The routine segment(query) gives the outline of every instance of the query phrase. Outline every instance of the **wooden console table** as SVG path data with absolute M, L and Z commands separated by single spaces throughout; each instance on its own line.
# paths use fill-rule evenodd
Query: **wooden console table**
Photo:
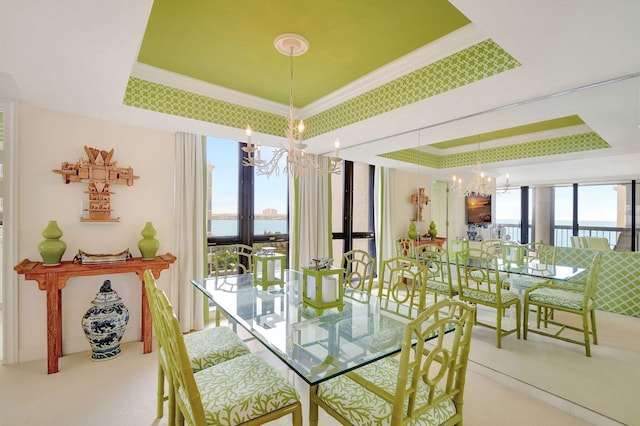
M 442 247 L 446 241 L 446 238 L 441 237 L 437 237 L 434 239 L 422 239 L 413 242 L 414 246 L 416 247 L 427 244 L 436 245 L 440 247 Z
M 155 277 L 159 278 L 161 271 L 168 268 L 177 258 L 170 252 L 150 260 L 143 260 L 139 257 L 135 257 L 124 262 L 104 264 L 81 264 L 65 261 L 56 266 L 44 266 L 42 262 L 38 262 L 27 259 L 23 260 L 13 268 L 17 273 L 25 275 L 25 280 L 37 280 L 39 289 L 47 292 L 48 374 L 59 372 L 58 360 L 62 355 L 62 290 L 66 285 L 68 278 L 84 276 L 130 273 L 136 273 L 141 281 L 142 305 L 141 323 L 143 347 L 143 353 L 152 353 L 152 321 L 145 289 L 143 274 L 146 269 L 150 269 Z

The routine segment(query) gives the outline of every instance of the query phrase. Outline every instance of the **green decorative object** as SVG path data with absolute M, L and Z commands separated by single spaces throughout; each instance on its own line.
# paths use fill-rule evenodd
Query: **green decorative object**
M 42 257 L 45 266 L 55 266 L 60 264 L 62 256 L 66 250 L 66 243 L 60 239 L 63 234 L 62 230 L 58 226 L 57 221 L 53 220 L 50 220 L 46 228 L 42 231 L 42 236 L 46 239 L 38 245 L 38 250 Z
M 416 224 L 413 222 L 411 222 L 409 226 L 409 229 L 407 234 L 410 239 L 412 240 L 416 240 L 418 236 L 418 233 L 416 228 Z
M 433 221 L 431 221 L 429 227 L 428 233 L 432 239 L 435 239 L 437 235 L 437 231 L 435 222 Z
M 159 242 L 155 237 L 157 233 L 151 222 L 146 222 L 145 227 L 142 229 L 141 234 L 143 237 L 138 243 L 138 247 L 141 253 L 143 260 L 149 260 L 154 259 L 158 250 L 159 246 Z

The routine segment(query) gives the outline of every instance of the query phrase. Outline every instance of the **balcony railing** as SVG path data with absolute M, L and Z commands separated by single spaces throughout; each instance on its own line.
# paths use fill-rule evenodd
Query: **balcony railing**
M 621 233 L 629 230 L 628 228 L 614 227 L 579 226 L 578 231 L 578 236 L 598 237 L 602 237 L 606 238 L 611 248 L 615 248 Z M 573 231 L 571 226 L 567 225 L 557 225 L 553 227 L 554 233 L 554 245 L 561 247 L 571 247 L 571 241 L 570 237 L 573 236 Z M 518 241 L 522 241 L 521 237 L 520 226 L 516 224 L 497 224 L 503 227 L 503 231 L 505 235 L 511 235 L 511 240 Z M 531 231 L 531 227 L 529 227 L 529 234 Z

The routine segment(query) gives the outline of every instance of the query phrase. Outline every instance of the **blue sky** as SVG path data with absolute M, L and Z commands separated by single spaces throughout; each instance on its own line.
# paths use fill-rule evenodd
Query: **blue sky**
M 233 213 L 237 212 L 238 196 L 238 164 L 237 160 L 238 150 L 238 142 L 211 137 L 207 137 L 207 163 L 216 167 L 212 170 L 213 202 L 212 209 L 213 213 Z M 268 177 L 257 175 L 254 182 L 255 212 L 259 213 L 268 208 L 275 208 L 280 213 L 286 213 L 287 209 L 286 202 L 286 193 L 287 175 L 281 173 L 280 177 L 275 175 Z M 271 148 L 263 147 L 263 157 L 269 157 Z
M 617 200 L 618 194 L 614 189 L 617 185 L 596 185 L 592 186 L 579 186 L 579 203 L 578 207 L 579 213 L 579 219 L 583 221 L 606 221 L 615 222 L 617 215 Z M 515 190 L 505 194 L 497 194 L 498 200 L 496 204 L 496 214 L 498 222 L 502 219 L 519 220 L 520 208 L 520 190 Z M 557 220 L 572 221 L 572 194 L 573 188 L 570 186 L 556 188 L 555 214 Z

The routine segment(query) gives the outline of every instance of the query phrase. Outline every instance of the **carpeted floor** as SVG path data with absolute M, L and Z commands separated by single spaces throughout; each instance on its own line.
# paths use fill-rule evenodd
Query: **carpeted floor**
M 598 321 L 600 344 L 592 348 L 593 358 L 587 358 L 582 347 L 534 335 L 526 341 L 510 336 L 504 339 L 502 350 L 494 347 L 495 334 L 493 330 L 475 327 L 465 391 L 464 419 L 466 425 L 476 426 L 491 425 L 640 425 L 640 405 L 633 400 L 640 380 L 640 319 L 598 312 Z M 51 426 L 120 425 L 167 425 L 166 416 L 159 420 L 155 418 L 155 401 L 157 364 L 156 353 L 142 355 L 142 343 L 126 343 L 120 357 L 104 362 L 91 362 L 89 352 L 71 354 L 60 359 L 60 373 L 46 375 L 46 359 L 0 368 L 0 426 L 47 425 Z M 250 341 L 252 350 L 263 355 L 296 385 L 302 398 L 305 411 L 308 387 L 258 342 Z M 339 424 L 320 410 L 320 425 Z M 290 425 L 290 417 L 271 423 L 275 425 Z

